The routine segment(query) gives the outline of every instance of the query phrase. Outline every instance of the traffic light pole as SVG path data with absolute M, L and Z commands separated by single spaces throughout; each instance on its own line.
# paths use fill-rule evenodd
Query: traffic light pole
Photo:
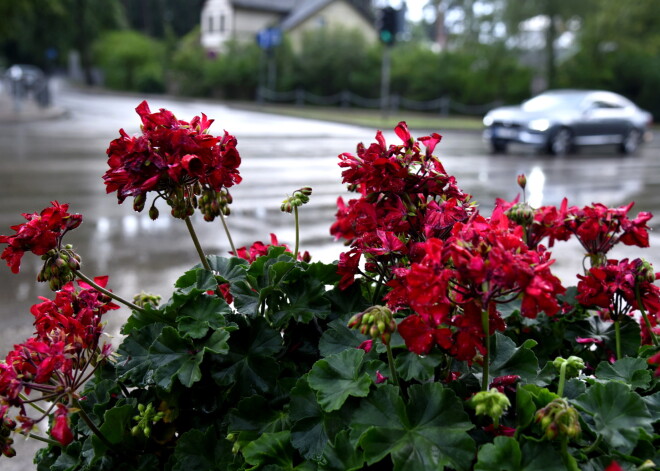
M 389 113 L 390 103 L 390 86 L 391 64 L 391 48 L 386 45 L 383 48 L 381 72 L 381 112 L 383 118 L 387 118 Z

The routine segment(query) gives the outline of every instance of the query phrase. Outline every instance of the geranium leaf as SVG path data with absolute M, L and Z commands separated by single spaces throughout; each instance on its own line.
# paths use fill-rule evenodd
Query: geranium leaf
M 102 425 L 100 426 L 100 430 L 110 443 L 114 444 L 118 444 L 122 442 L 125 435 L 130 435 L 130 426 L 132 418 L 136 413 L 136 409 L 134 405 L 130 404 L 126 404 L 119 406 L 115 406 L 105 412 Z
M 139 386 L 144 386 L 152 383 L 151 360 L 149 350 L 164 328 L 164 324 L 152 324 L 133 331 L 123 340 L 118 349 L 119 358 L 117 364 L 117 372 L 120 380 L 130 382 Z
M 256 395 L 242 399 L 237 406 L 228 415 L 228 433 L 245 432 L 254 432 L 257 434 L 268 432 L 278 432 L 283 430 L 287 424 L 287 419 L 286 414 L 271 408 L 270 402 L 261 396 Z
M 577 338 L 592 338 L 596 340 L 604 342 L 605 346 L 611 351 L 616 351 L 616 330 L 613 322 L 604 321 L 598 316 L 590 316 L 588 319 L 571 324 L 569 328 L 567 328 L 565 338 L 575 343 Z M 632 357 L 636 356 L 640 345 L 640 328 L 637 322 L 625 316 L 620 322 L 620 335 L 622 355 Z
M 654 423 L 660 421 L 660 390 L 651 395 L 647 396 L 643 396 L 642 398 L 648 409 L 651 415 L 654 419 Z
M 265 465 L 276 465 L 278 469 L 289 470 L 293 469 L 293 448 L 290 441 L 290 431 L 282 431 L 273 433 L 264 433 L 257 439 L 245 446 L 242 452 L 246 462 L 254 466 L 252 469 L 264 469 Z
M 308 381 L 311 388 L 315 390 L 319 403 L 325 411 L 331 411 L 339 409 L 349 396 L 364 397 L 368 395 L 372 380 L 364 370 L 363 365 L 364 351 L 360 349 L 349 349 L 337 354 L 329 356 L 316 362 L 309 374 Z
M 476 464 L 474 468 L 475 471 L 520 471 L 521 467 L 520 465 L 522 457 L 519 444 L 514 438 L 499 436 L 494 439 L 493 443 L 484 444 L 479 451 Z
M 292 423 L 291 432 L 291 440 L 293 445 L 305 459 L 318 460 L 329 443 L 344 425 L 338 413 L 334 412 L 326 412 L 320 407 L 315 394 L 308 384 L 307 377 L 303 376 L 292 390 L 290 396 L 291 400 L 289 414 Z
M 602 381 L 608 381 L 612 380 L 621 382 L 628 385 L 633 389 L 641 388 L 644 389 L 648 387 L 652 379 L 647 363 L 643 358 L 637 358 L 625 357 L 612 364 L 605 362 L 601 362 L 596 369 L 595 374 L 597 380 Z
M 567 468 L 562 459 L 558 459 L 556 451 L 552 444 L 546 441 L 538 442 L 532 440 L 528 440 L 522 443 L 521 449 L 522 457 L 521 462 L 520 471 L 566 471 Z
M 280 369 L 278 362 L 273 357 L 283 349 L 283 342 L 281 334 L 270 327 L 264 318 L 251 318 L 239 315 L 229 316 L 228 320 L 235 323 L 239 328 L 231 334 L 229 342 L 229 351 L 214 368 L 213 378 L 219 385 L 234 389 L 236 393 L 245 396 L 263 393 L 270 390 L 275 385 Z
M 635 446 L 640 435 L 641 431 L 652 432 L 652 426 L 653 420 L 642 398 L 623 383 L 612 381 L 605 384 L 596 383 L 574 401 L 585 413 L 583 417 L 586 423 L 614 449 L 623 453 L 629 453 Z
M 351 348 L 357 348 L 367 338 L 357 330 L 348 328 L 344 319 L 340 318 L 329 323 L 327 328 L 324 332 L 319 341 L 319 350 L 322 356 L 326 356 L 338 353 Z
M 212 427 L 205 430 L 193 429 L 186 432 L 177 440 L 173 455 L 175 460 L 172 471 L 224 471 L 242 469 L 234 464 L 235 456 L 231 451 L 231 443 L 219 437 L 214 433 L 214 429 Z
M 519 375 L 526 382 L 532 382 L 537 376 L 539 368 L 538 364 L 538 360 L 534 353 L 528 348 L 524 346 L 516 347 L 514 341 L 497 331 L 493 337 L 492 348 L 492 352 L 490 368 L 490 375 L 491 379 L 495 377 L 509 375 Z
M 210 266 L 213 271 L 223 279 L 233 285 L 236 281 L 245 279 L 249 265 L 248 261 L 238 257 L 223 257 L 212 255 L 207 257 Z
M 357 430 L 363 430 L 360 435 L 359 442 L 365 452 L 365 459 L 369 465 L 379 462 L 390 454 L 394 471 L 414 471 L 430 469 L 441 469 L 448 466 L 460 471 L 469 469 L 476 449 L 474 441 L 467 433 L 473 426 L 463 409 L 463 405 L 452 390 L 443 387 L 438 383 L 428 383 L 423 385 L 413 385 L 408 389 L 409 403 L 405 405 L 397 387 L 388 385 L 379 387 L 369 397 L 362 401 L 354 416 L 353 424 Z
M 395 360 L 395 367 L 400 377 L 407 381 L 415 379 L 420 382 L 428 381 L 434 377 L 435 369 L 443 359 L 440 353 L 432 353 L 425 356 L 420 356 L 412 352 L 407 351 L 398 354 Z
M 132 332 L 140 329 L 146 326 L 152 325 L 157 323 L 160 324 L 174 325 L 175 323 L 173 317 L 168 315 L 163 308 L 157 308 L 149 304 L 144 306 L 142 311 L 133 311 L 131 315 L 121 329 L 121 333 L 124 335 L 128 335 Z
M 527 384 L 525 385 L 519 385 L 516 391 L 516 414 L 519 427 L 523 428 L 528 426 L 534 418 L 536 411 L 545 406 L 554 399 L 558 398 L 557 394 L 550 392 L 547 388 L 543 388 L 533 384 Z
M 358 449 L 350 442 L 348 430 L 343 430 L 336 435 L 333 445 L 328 444 L 324 450 L 323 457 L 319 464 L 319 471 L 357 471 L 362 469 L 364 462 L 364 453 Z
M 228 346 L 227 341 L 230 335 L 225 331 L 218 328 L 206 342 L 195 343 L 192 339 L 181 337 L 175 329 L 169 326 L 164 328 L 149 350 L 149 359 L 154 369 L 153 380 L 159 386 L 168 391 L 171 389 L 174 379 L 178 378 L 182 385 L 189 387 L 201 379 L 201 373 L 200 366 L 203 360 L 205 352 L 209 351 L 220 354 L 228 352 Z
M 177 319 L 179 330 L 185 336 L 197 339 L 203 337 L 208 333 L 209 329 L 217 329 L 227 324 L 225 316 L 231 313 L 231 309 L 224 300 L 216 296 L 202 295 L 181 307 Z
M 215 290 L 218 284 L 213 273 L 198 266 L 184 273 L 175 283 L 175 287 L 180 291 L 184 293 L 189 292 L 194 289 L 201 291 Z

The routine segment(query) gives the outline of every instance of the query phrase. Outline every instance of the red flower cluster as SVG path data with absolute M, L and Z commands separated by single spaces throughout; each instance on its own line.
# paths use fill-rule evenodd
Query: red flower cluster
M 104 177 L 107 193 L 116 191 L 120 204 L 129 196 L 134 197 L 134 208 L 140 212 L 144 207 L 147 193 L 154 190 L 171 205 L 173 216 L 183 218 L 191 215 L 197 205 L 197 195 L 204 195 L 204 203 L 199 206 L 207 219 L 212 219 L 222 211 L 220 202 L 230 201 L 226 189 L 241 181 L 238 169 L 241 161 L 236 145 L 236 138 L 225 131 L 224 136 L 216 137 L 209 134 L 208 129 L 212 122 L 203 114 L 195 117 L 189 122 L 179 120 L 169 111 L 164 109 L 152 114 L 147 103 L 143 101 L 136 109 L 142 120 L 142 135 L 131 137 L 121 128 L 119 137 L 111 142 L 107 151 L 109 168 Z M 152 206 L 151 217 L 157 217 L 157 210 Z
M 427 354 L 435 344 L 460 360 L 472 361 L 476 354 L 485 352 L 482 312 L 488 312 L 490 335 L 496 330 L 504 330 L 504 322 L 496 309 L 496 305 L 522 295 L 522 314 L 533 318 L 541 311 L 553 316 L 560 310 L 555 296 L 565 291 L 560 282 L 550 271 L 551 261 L 547 252 L 530 250 L 522 240 L 520 227 L 513 229 L 501 210 L 497 209 L 489 220 L 475 214 L 466 223 L 456 223 L 448 240 L 430 239 L 416 248 L 426 252 L 420 262 L 413 263 L 409 268 L 396 269 L 397 278 L 388 284 L 394 289 L 386 296 L 391 307 L 400 309 L 409 307 L 415 312 L 399 323 L 399 331 L 411 351 L 420 354 Z
M 548 247 L 553 247 L 556 240 L 565 241 L 570 238 L 571 233 L 565 226 L 559 210 L 554 206 L 545 206 L 537 208 L 533 208 L 527 203 L 520 203 L 518 197 L 510 203 L 498 198 L 496 201 L 496 206 L 504 210 L 513 227 L 520 226 L 523 230 L 523 238 L 527 245 L 531 249 L 537 249 L 548 238 Z
M 339 197 L 336 221 L 331 228 L 331 233 L 337 238 L 347 239 L 352 249 L 340 257 L 339 268 L 343 278 L 340 286 L 345 287 L 352 283 L 355 275 L 359 270 L 360 258 L 365 255 L 367 272 L 390 279 L 394 268 L 405 258 L 415 258 L 415 245 L 429 238 L 446 238 L 456 222 L 466 220 L 474 211 L 474 207 L 470 202 L 470 195 L 463 193 L 457 186 L 454 178 L 448 175 L 437 157 L 431 155 L 442 136 L 435 134 L 414 140 L 411 136 L 405 123 L 401 121 L 394 130 L 403 144 L 388 146 L 380 130 L 376 135 L 376 141 L 366 148 L 363 144 L 358 145 L 356 154 L 345 153 L 340 155 L 343 182 L 362 196 L 346 203 Z
M 660 288 L 654 284 L 655 279 L 660 278 L 660 274 L 656 274 L 650 264 L 640 259 L 629 261 L 625 259 L 620 261 L 608 260 L 604 266 L 592 267 L 586 276 L 578 275 L 579 279 L 577 301 L 586 306 L 592 306 L 600 308 L 603 315 L 613 320 L 618 320 L 636 310 L 643 308 L 654 324 L 658 324 L 660 311 Z M 642 303 L 641 307 L 638 302 L 638 294 Z
M 12 236 L 0 235 L 0 243 L 8 244 L 0 258 L 6 261 L 13 273 L 18 273 L 20 269 L 20 264 L 23 254 L 28 251 L 41 256 L 53 249 L 60 249 L 62 238 L 67 231 L 77 228 L 82 222 L 82 214 L 68 214 L 68 204 L 60 204 L 56 201 L 52 201 L 51 206 L 38 213 L 29 214 L 25 213 L 21 214 L 28 222 L 10 227 L 17 232 Z
M 590 256 L 605 256 L 616 243 L 621 242 L 626 245 L 642 247 L 648 247 L 649 243 L 647 222 L 652 218 L 652 214 L 648 212 L 640 212 L 635 219 L 631 220 L 626 216 L 635 203 L 617 208 L 610 208 L 598 203 L 581 208 L 573 207 L 567 207 L 567 200 L 564 198 L 560 210 L 560 216 L 566 229 L 575 235 Z
M 79 290 L 71 282 L 57 292 L 54 300 L 43 298 L 41 303 L 33 306 L 31 311 L 35 319 L 35 336 L 16 346 L 6 357 L 4 363 L 0 363 L 0 418 L 6 418 L 10 408 L 18 408 L 17 419 L 24 431 L 29 431 L 36 423 L 46 418 L 56 407 L 54 424 L 50 434 L 63 445 L 74 439 L 68 425 L 68 415 L 72 404 L 77 398 L 76 392 L 93 373 L 95 368 L 89 368 L 90 364 L 98 365 L 100 360 L 107 357 L 110 352 L 108 346 L 99 347 L 99 339 L 102 332 L 101 318 L 107 311 L 119 308 L 110 299 L 83 282 L 78 282 Z M 40 417 L 34 418 L 27 416 L 26 405 L 37 400 L 46 400 L 54 404 Z M 107 277 L 98 277 L 94 281 L 101 286 L 106 286 Z M 34 391 L 42 395 L 36 399 L 28 399 L 27 395 Z

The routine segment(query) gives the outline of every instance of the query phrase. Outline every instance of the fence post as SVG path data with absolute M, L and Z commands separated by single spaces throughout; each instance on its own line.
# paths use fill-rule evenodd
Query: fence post
M 341 103 L 341 107 L 344 108 L 349 108 L 350 106 L 350 102 L 351 92 L 347 90 L 343 90 L 341 93 L 341 99 L 340 97 Z
M 445 96 L 444 98 L 443 96 L 440 102 L 440 112 L 442 116 L 446 116 L 449 115 L 451 99 L 450 98 Z
M 304 89 L 300 88 L 297 88 L 295 94 L 295 104 L 300 107 L 304 106 L 305 102 L 305 93 Z

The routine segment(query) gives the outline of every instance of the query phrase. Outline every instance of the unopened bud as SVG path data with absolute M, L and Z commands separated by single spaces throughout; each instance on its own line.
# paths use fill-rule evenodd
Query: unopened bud
M 517 176 L 517 182 L 520 187 L 524 190 L 526 187 L 527 182 L 526 177 L 524 174 L 521 174 Z
M 152 220 L 156 220 L 159 216 L 159 211 L 155 205 L 152 205 L 149 210 L 149 216 Z
M 142 193 L 134 197 L 133 205 L 133 209 L 138 212 L 141 212 L 144 208 L 146 201 L 146 194 Z

